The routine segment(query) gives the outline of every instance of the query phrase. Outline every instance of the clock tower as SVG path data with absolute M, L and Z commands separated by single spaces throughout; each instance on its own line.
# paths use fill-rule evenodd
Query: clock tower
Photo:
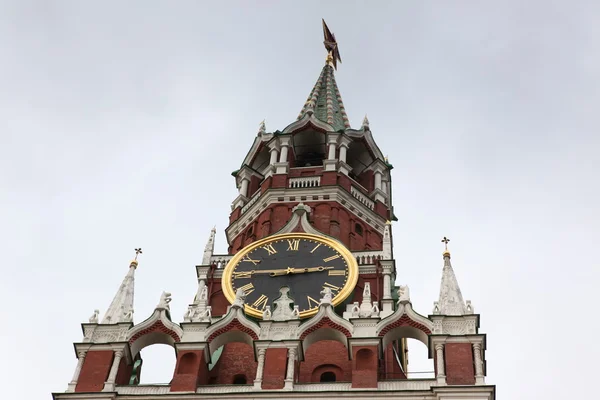
M 201 263 L 196 268 L 199 286 L 181 322 L 174 322 L 169 305 L 171 293 L 164 292 L 153 313 L 141 323 L 133 324 L 133 279 L 139 261 L 135 260 L 102 320 L 97 310 L 83 327 L 84 338 L 74 346 L 78 362 L 66 392 L 53 394 L 56 400 L 93 399 L 159 399 L 182 395 L 187 399 L 226 398 L 288 398 L 307 399 L 342 395 L 347 398 L 458 399 L 495 399 L 495 387 L 486 384 L 485 335 L 479 332 L 479 315 L 474 313 L 471 301 L 464 301 L 451 263 L 446 237 L 440 294 L 429 316 L 413 311 L 408 286 L 395 286 L 398 275 L 392 249 L 392 223 L 395 219 L 392 203 L 391 166 L 377 145 L 366 117 L 359 128 L 351 128 L 334 73 L 341 59 L 337 41 L 323 21 L 327 59 L 296 120 L 279 130 L 268 131 L 263 121 L 244 160 L 232 174 L 239 194 L 233 201 L 226 234 L 228 254 L 214 254 L 215 228 L 211 232 Z M 178 360 L 171 381 L 153 385 L 139 385 L 143 369 L 142 348 L 158 343 L 172 346 Z M 426 345 L 435 369 L 429 379 L 414 379 L 411 375 L 407 339 L 415 339 Z

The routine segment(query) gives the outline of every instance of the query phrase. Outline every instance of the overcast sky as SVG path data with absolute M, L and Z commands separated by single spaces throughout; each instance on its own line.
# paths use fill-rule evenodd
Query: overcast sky
M 438 296 L 442 267 L 442 236 L 450 237 L 453 264 L 464 295 L 481 315 L 480 332 L 487 334 L 487 383 L 498 385 L 498 396 L 508 399 L 559 399 L 587 397 L 600 353 L 593 339 L 598 329 L 596 293 L 600 275 L 596 242 L 600 239 L 600 135 L 600 44 L 599 3 L 595 1 L 516 1 L 340 2 L 62 1 L 1 0 L 0 5 L 0 237 L 3 351 L 0 363 L 3 398 L 50 399 L 50 392 L 65 390 L 76 364 L 72 343 L 82 340 L 81 326 L 97 307 L 104 313 L 127 270 L 135 246 L 144 248 L 136 278 L 135 321 L 140 323 L 151 313 L 164 289 L 173 293 L 172 314 L 178 323 L 196 291 L 195 271 L 212 225 L 218 226 L 216 250 L 223 253 L 227 247 L 224 232 L 236 190 L 230 172 L 238 168 L 264 118 L 269 131 L 280 130 L 295 120 L 325 61 L 320 18 L 324 17 L 339 41 L 342 61 L 336 78 L 353 128 L 358 128 L 366 112 L 376 141 L 393 165 L 394 228 L 397 283 L 410 285 L 414 309 L 427 316 Z M 168 380 L 174 360 L 172 349 L 144 354 L 146 379 Z

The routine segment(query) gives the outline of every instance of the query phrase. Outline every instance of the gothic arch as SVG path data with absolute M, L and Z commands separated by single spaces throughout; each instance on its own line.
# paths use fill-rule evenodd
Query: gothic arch
M 167 311 L 163 309 L 156 309 L 152 315 L 146 320 L 130 329 L 127 336 L 131 351 L 132 358 L 134 357 L 145 347 L 155 344 L 165 344 L 174 347 L 174 344 L 180 341 L 183 335 L 183 330 L 179 326 L 171 321 L 167 315 Z

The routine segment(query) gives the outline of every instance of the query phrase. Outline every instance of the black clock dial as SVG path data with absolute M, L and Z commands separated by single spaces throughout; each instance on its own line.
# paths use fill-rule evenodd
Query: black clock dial
M 346 286 L 349 274 L 349 268 L 345 258 L 333 247 L 323 242 L 300 237 L 295 239 L 288 237 L 267 242 L 245 253 L 233 267 L 231 275 L 231 285 L 234 293 L 241 288 L 245 291 L 247 306 L 261 313 L 267 304 L 272 306 L 273 300 L 279 297 L 281 287 L 286 286 L 290 288 L 289 296 L 293 298 L 294 304 L 299 306 L 299 311 L 303 313 L 318 308 L 321 292 L 325 286 L 330 288 L 334 298 Z

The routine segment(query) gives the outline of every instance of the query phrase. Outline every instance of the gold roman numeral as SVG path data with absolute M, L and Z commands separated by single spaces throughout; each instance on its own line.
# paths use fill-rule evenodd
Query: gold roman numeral
M 288 238 L 288 247 L 287 251 L 298 251 L 299 247 L 300 240 L 299 239 L 295 239 L 289 240 Z
M 313 308 L 319 306 L 319 302 L 314 299 L 311 297 L 307 295 L 307 299 L 309 306 L 309 308 Z M 314 302 L 314 306 L 313 304 Z
M 312 249 L 310 253 L 315 253 L 313 252 L 323 244 L 320 243 L 318 244 Z
M 241 261 L 250 262 L 256 265 L 261 261 L 259 260 L 255 260 L 250 258 L 248 254 L 246 254 L 242 259 Z
M 264 310 L 268 302 L 268 297 L 263 294 L 263 295 L 260 296 L 252 305 L 253 308 Z
M 245 294 L 248 295 L 254 291 L 255 290 L 253 284 L 251 283 L 249 283 L 245 285 L 240 287 L 239 289 L 243 289 Z
M 328 273 L 329 276 L 345 276 L 346 272 L 345 270 L 329 270 Z
M 323 259 L 324 262 L 329 262 L 340 257 L 340 255 L 339 254 Z
M 252 276 L 252 271 L 248 271 L 246 272 L 234 272 L 234 279 L 238 279 L 249 278 Z
M 262 247 L 262 248 L 268 252 L 268 255 L 276 254 L 277 252 L 275 248 L 274 248 L 272 244 L 269 244 Z
M 326 281 L 323 285 L 323 288 L 327 287 L 333 290 L 338 291 L 340 290 L 340 287 L 333 285 L 327 282 Z

